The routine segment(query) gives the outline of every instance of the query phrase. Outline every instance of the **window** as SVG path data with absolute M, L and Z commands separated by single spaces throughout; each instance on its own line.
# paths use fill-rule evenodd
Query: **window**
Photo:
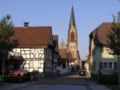
M 113 63 L 111 62 L 103 62 L 103 68 L 106 69 L 113 69 Z
M 75 37 L 74 32 L 71 32 L 71 42 L 75 42 Z
M 112 66 L 112 62 L 109 62 L 108 64 L 108 68 L 110 68 L 111 70 Z
M 103 67 L 106 68 L 107 68 L 107 62 L 104 62 Z

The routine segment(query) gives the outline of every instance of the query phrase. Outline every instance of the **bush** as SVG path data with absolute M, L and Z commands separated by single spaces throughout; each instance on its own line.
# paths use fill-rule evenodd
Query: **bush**
M 6 82 L 18 83 L 22 81 L 21 80 L 19 77 L 15 77 L 5 76 L 4 79 L 5 83 Z
M 39 72 L 40 71 L 35 70 L 30 73 L 34 75 L 39 74 Z
M 118 84 L 118 77 L 117 73 L 113 73 L 112 75 L 100 75 L 100 77 L 98 81 L 99 83 L 104 84 L 114 84 L 112 85 L 117 84 Z
M 35 70 L 32 72 L 31 71 L 30 77 L 31 75 L 31 80 L 38 80 L 39 78 L 39 71 Z
M 23 77 L 19 76 L 15 77 L 7 76 L 4 77 L 4 82 L 19 83 L 29 81 L 30 81 L 30 76 L 27 75 Z
M 80 69 L 80 65 L 76 65 L 76 70 L 78 73 Z

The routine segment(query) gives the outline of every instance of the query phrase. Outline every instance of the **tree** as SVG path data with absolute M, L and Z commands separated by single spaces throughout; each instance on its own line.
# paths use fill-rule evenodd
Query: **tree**
M 110 31 L 108 35 L 109 40 L 108 43 L 109 41 L 109 46 L 112 51 L 112 53 L 110 53 L 116 56 L 117 56 L 118 60 L 118 64 L 117 67 L 118 71 L 119 83 L 120 86 L 120 13 L 119 11 L 118 16 L 113 16 L 112 30 L 113 31 Z
M 13 24 L 11 20 L 11 16 L 9 15 L 7 15 L 1 19 L 0 22 L 0 61 L 1 59 L 0 63 L 2 63 L 2 65 L 0 65 L 2 69 L 1 72 L 2 70 L 2 74 L 4 77 L 5 69 L 5 60 L 7 59 L 8 55 L 8 51 L 11 50 L 12 47 L 11 46 L 12 44 L 10 42 L 10 38 L 13 34 L 14 32 L 13 28 Z
M 117 20 L 115 16 L 113 16 L 114 18 L 114 20 L 112 24 L 112 31 L 110 31 L 108 35 L 109 39 L 109 46 L 113 52 L 111 53 L 118 56 L 119 59 L 120 55 L 120 13 L 118 13 Z

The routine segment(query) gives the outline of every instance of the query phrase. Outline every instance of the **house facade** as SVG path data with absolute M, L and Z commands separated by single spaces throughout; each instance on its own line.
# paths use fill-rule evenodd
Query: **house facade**
M 53 45 L 53 41 L 52 28 L 50 26 L 42 27 L 29 27 L 28 25 L 24 25 L 24 27 L 14 27 L 14 31 L 15 31 L 14 35 L 10 38 L 11 42 L 15 44 L 15 45 L 12 51 L 10 53 L 9 51 L 9 56 L 20 56 L 24 59 L 23 63 L 20 68 L 21 69 L 26 70 L 30 72 L 35 71 L 33 70 L 38 71 L 41 73 L 49 73 L 53 72 L 53 54 L 54 56 L 53 51 L 54 53 Z M 56 58 L 55 61 L 57 61 Z
M 98 74 L 107 75 L 113 75 L 116 71 L 117 73 L 117 57 L 116 57 L 110 53 L 112 53 L 112 50 L 108 47 L 109 45 L 108 41 L 111 40 L 108 37 L 109 32 L 111 31 L 113 27 L 112 24 L 113 23 L 102 23 L 102 24 L 95 29 L 95 30 L 90 33 L 89 38 L 89 58 L 90 56 L 89 60 L 90 59 L 89 63 L 91 64 L 91 71 L 92 75 L 100 75 Z
M 53 72 L 56 73 L 57 71 L 58 62 L 59 56 L 59 52 L 58 39 L 58 35 L 53 35 Z

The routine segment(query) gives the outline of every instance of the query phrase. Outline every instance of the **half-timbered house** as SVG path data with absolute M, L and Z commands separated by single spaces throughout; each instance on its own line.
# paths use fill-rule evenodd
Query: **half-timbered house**
M 58 60 L 59 56 L 58 47 L 58 35 L 53 35 L 53 50 L 54 48 L 53 53 L 53 72 L 56 73 L 57 71 Z
M 30 27 L 26 24 L 25 23 L 24 27 L 14 27 L 14 31 L 15 31 L 14 35 L 10 38 L 11 42 L 15 43 L 15 46 L 11 52 L 9 52 L 9 56 L 22 56 L 22 57 L 24 60 L 23 64 L 22 64 L 20 69 L 26 70 L 30 72 L 34 71 L 35 70 L 39 71 L 41 73 L 47 73 L 52 72 L 52 61 L 53 57 L 52 55 L 53 51 L 52 47 L 53 49 L 53 41 L 52 28 L 50 26 L 40 27 L 41 26 L 35 27 Z

